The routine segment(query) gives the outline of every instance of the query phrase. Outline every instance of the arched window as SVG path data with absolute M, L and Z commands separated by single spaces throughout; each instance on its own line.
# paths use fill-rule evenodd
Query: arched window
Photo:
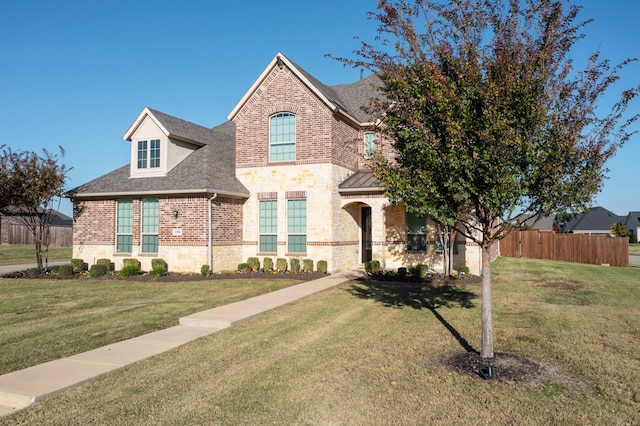
M 269 141 L 270 145 L 270 161 L 291 161 L 295 160 L 296 131 L 296 116 L 291 113 L 279 113 L 270 117 L 270 137 Z

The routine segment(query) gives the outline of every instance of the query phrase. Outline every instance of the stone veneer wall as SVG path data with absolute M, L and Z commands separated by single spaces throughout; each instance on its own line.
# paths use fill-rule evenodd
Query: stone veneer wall
M 321 260 L 327 260 L 329 271 L 333 272 L 358 265 L 359 241 L 359 227 L 356 218 L 341 208 L 337 191 L 337 186 L 350 172 L 338 166 L 329 164 L 310 164 L 298 166 L 291 165 L 275 166 L 271 168 L 261 167 L 239 169 L 237 173 L 239 179 L 251 191 L 251 197 L 244 203 L 244 228 L 243 259 L 256 256 L 262 259 L 266 257 L 277 258 L 308 258 L 314 260 L 314 264 Z M 307 200 L 307 253 L 287 253 L 287 200 L 292 198 L 303 198 Z M 276 253 L 258 253 L 259 199 L 277 199 L 278 244 Z

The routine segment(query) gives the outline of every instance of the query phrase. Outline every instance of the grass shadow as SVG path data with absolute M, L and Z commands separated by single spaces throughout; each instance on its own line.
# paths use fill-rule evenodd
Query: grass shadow
M 471 308 L 475 306 L 473 300 L 477 298 L 476 294 L 465 290 L 457 286 L 434 284 L 427 282 L 406 282 L 384 281 L 360 279 L 347 290 L 354 296 L 364 299 L 372 299 L 387 307 L 400 308 L 409 307 L 415 309 L 428 309 L 436 318 L 454 337 L 458 341 L 465 351 L 473 353 L 480 353 L 436 310 L 443 308 L 458 306 L 465 308 Z

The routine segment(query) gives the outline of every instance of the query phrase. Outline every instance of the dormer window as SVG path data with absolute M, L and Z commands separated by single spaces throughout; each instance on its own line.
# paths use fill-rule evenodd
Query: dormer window
M 160 168 L 160 139 L 153 139 L 149 141 L 145 140 L 138 141 L 137 158 L 137 165 L 138 169 L 155 168 Z

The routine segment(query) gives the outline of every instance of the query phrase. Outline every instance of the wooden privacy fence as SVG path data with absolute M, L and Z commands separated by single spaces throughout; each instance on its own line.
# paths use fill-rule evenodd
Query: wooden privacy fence
M 10 224 L 8 228 L 8 244 L 17 244 L 30 245 L 34 244 L 33 234 L 29 228 L 21 224 Z M 72 227 L 51 226 L 50 229 L 50 246 L 55 247 L 72 247 Z
M 612 266 L 629 267 L 629 242 L 627 238 L 617 238 L 602 236 L 590 236 L 579 234 L 561 234 L 550 232 L 541 232 L 537 230 L 528 230 L 524 231 L 515 231 L 500 241 L 500 255 L 510 257 L 555 260 L 591 264 L 607 264 Z

